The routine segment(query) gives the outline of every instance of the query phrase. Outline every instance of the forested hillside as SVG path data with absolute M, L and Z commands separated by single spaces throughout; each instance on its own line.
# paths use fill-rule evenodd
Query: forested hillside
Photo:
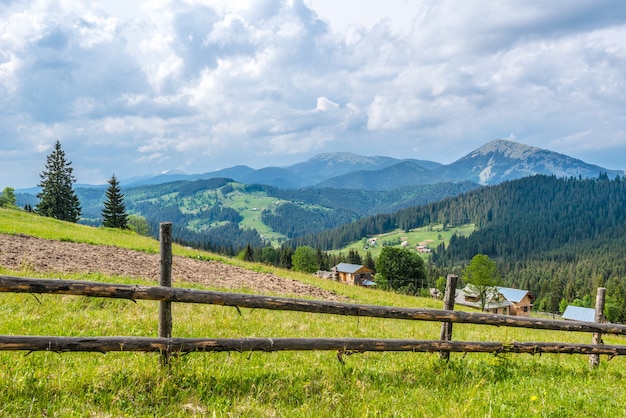
M 485 254 L 496 260 L 507 285 L 529 289 L 538 298 L 536 304 L 539 309 L 554 312 L 565 302 L 589 303 L 598 285 L 606 285 L 609 292 L 609 308 L 616 319 L 626 320 L 626 308 L 622 302 L 626 301 L 626 265 L 623 261 L 623 254 L 626 247 L 626 180 L 617 177 L 613 180 L 604 175 L 596 179 L 565 179 L 552 176 L 533 176 L 480 189 L 438 202 L 362 219 L 351 224 L 317 234 L 301 237 L 291 241 L 293 247 L 304 245 L 317 246 L 325 250 L 338 248 L 367 236 L 383 233 L 398 228 L 407 230 L 431 224 L 457 225 L 474 222 L 478 230 L 468 237 L 453 237 L 448 247 L 439 246 L 432 256 L 433 265 L 442 271 L 457 271 L 476 254 Z
M 371 191 L 355 189 L 315 188 L 283 189 L 272 186 L 255 184 L 245 187 L 246 192 L 261 191 L 270 196 L 286 200 L 318 205 L 333 209 L 343 209 L 352 212 L 360 217 L 367 215 L 373 215 L 381 213 L 388 213 L 405 208 L 424 204 L 459 195 L 465 192 L 482 187 L 476 183 L 466 181 L 467 182 L 429 184 L 400 187 L 391 190 L 379 191 Z
M 123 189 L 128 212 L 145 217 L 156 235 L 158 223 L 165 221 L 173 222 L 175 238 L 188 244 L 230 255 L 235 254 L 249 244 L 254 247 L 263 247 L 269 242 L 276 245 L 287 239 L 317 232 L 350 223 L 370 214 L 387 213 L 410 206 L 423 204 L 472 190 L 481 186 L 470 182 L 436 184 L 406 187 L 388 191 L 371 192 L 359 190 L 319 189 L 315 188 L 297 189 L 285 189 L 259 184 L 247 185 L 235 182 L 227 177 L 190 181 L 179 181 Z M 81 222 L 94 226 L 100 226 L 105 188 L 81 188 L 76 189 L 84 211 Z

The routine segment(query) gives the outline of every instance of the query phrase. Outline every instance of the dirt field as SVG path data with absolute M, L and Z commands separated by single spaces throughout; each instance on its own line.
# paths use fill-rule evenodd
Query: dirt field
M 21 271 L 48 272 L 59 274 L 68 273 L 84 273 L 97 272 L 107 275 L 117 275 L 159 281 L 159 255 L 114 247 L 47 240 L 26 236 L 0 234 L 0 266 L 13 270 Z M 272 274 L 253 272 L 239 267 L 213 261 L 202 261 L 174 255 L 172 271 L 173 287 L 179 281 L 198 283 L 217 288 L 237 290 L 245 288 L 260 294 L 278 294 L 296 297 L 307 296 L 317 299 L 332 300 L 342 300 L 342 297 L 316 287 Z

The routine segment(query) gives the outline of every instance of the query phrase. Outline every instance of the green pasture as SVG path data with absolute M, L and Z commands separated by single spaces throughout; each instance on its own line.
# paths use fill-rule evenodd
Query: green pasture
M 341 363 L 335 352 L 221 353 L 195 353 L 174 358 L 170 368 L 160 367 L 158 354 L 132 353 L 69 353 L 0 351 L 0 417 L 46 417 L 273 417 L 595 417 L 624 416 L 626 360 L 617 356 L 609 361 L 604 356 L 598 369 L 589 369 L 587 355 L 527 355 L 451 354 L 450 362 L 441 361 L 437 353 L 357 353 L 343 356 Z M 173 304 L 173 336 L 178 337 L 268 337 L 323 337 L 439 339 L 440 323 L 272 311 L 192 304 Z M 0 294 L 0 335 L 157 336 L 158 302 L 117 300 L 69 296 L 14 294 Z M 0 233 L 25 234 L 43 237 L 158 251 L 158 242 L 126 232 L 73 225 L 15 211 L 0 209 Z M 471 341 L 553 341 L 588 343 L 592 337 L 588 334 L 460 324 L 454 324 L 453 339 Z M 277 269 L 270 270 L 293 280 L 302 280 L 336 292 L 353 302 L 407 307 L 442 308 L 439 301 L 355 287 Z M 65 278 L 107 282 L 151 284 L 147 281 L 93 274 L 61 276 Z M 205 259 L 221 259 L 214 255 L 176 246 L 175 253 Z M 0 270 L 3 275 L 37 276 L 25 267 L 18 271 Z M 624 337 L 603 336 L 606 344 L 624 344 Z M 247 268 L 264 271 L 264 265 L 238 263 Z
M 261 219 L 261 215 L 262 211 L 267 209 L 272 210 L 277 206 L 276 202 L 285 202 L 285 201 L 259 193 L 248 193 L 244 194 L 236 190 L 228 195 L 228 199 L 224 199 L 224 204 L 238 211 L 244 217 L 240 223 L 240 227 L 248 229 L 256 229 L 258 233 L 271 242 L 276 243 L 279 238 L 284 238 L 284 235 L 274 232 L 263 223 Z
M 442 243 L 447 246 L 450 240 L 453 235 L 462 236 L 469 236 L 475 229 L 475 224 L 468 224 L 456 227 L 449 227 L 444 229 L 442 225 L 438 224 L 413 229 L 406 231 L 399 229 L 386 233 L 364 238 L 345 247 L 332 252 L 335 253 L 346 253 L 353 249 L 358 251 L 363 257 L 369 250 L 374 258 L 378 257 L 385 243 L 393 243 L 394 246 L 398 246 L 404 241 L 408 242 L 408 248 L 413 249 L 418 245 L 422 245 L 433 250 Z M 370 238 L 376 238 L 376 243 L 372 245 L 368 240 Z

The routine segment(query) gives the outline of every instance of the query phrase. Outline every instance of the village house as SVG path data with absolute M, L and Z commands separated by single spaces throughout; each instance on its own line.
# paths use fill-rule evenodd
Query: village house
M 484 307 L 484 312 L 498 314 L 529 317 L 532 307 L 532 302 L 534 298 L 528 291 L 524 290 L 501 287 L 495 287 L 488 293 Z M 467 285 L 464 289 L 456 291 L 455 298 L 455 304 L 472 307 L 478 309 L 482 308 L 479 294 L 472 285 Z
M 506 300 L 502 294 L 496 290 L 498 289 L 493 287 L 487 295 L 483 311 L 485 312 L 497 314 L 509 315 L 510 308 L 512 304 L 510 301 Z M 455 295 L 455 304 L 476 308 L 480 310 L 482 306 L 479 293 L 472 285 L 468 285 L 462 290 L 457 289 Z
M 498 291 L 504 296 L 504 298 L 512 303 L 508 315 L 529 317 L 535 297 L 531 295 L 528 290 L 517 289 L 502 287 L 497 287 Z
M 334 279 L 338 281 L 352 285 L 370 286 L 374 286 L 375 284 L 372 279 L 373 270 L 361 265 L 346 263 L 338 263 L 332 270 Z
M 418 252 L 427 254 L 432 252 L 432 249 L 429 248 L 423 245 L 417 245 L 415 248 Z

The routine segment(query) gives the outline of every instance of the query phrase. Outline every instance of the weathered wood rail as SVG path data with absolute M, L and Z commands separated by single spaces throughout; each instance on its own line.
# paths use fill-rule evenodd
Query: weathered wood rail
M 245 308 L 252 308 L 363 317 L 475 324 L 593 333 L 598 332 L 606 334 L 626 335 L 626 325 L 606 323 L 596 323 L 556 320 L 541 318 L 521 317 L 474 312 L 394 307 L 280 297 L 158 286 L 129 285 L 71 280 L 22 278 L 10 276 L 0 276 L 0 292 L 73 295 L 82 296 L 114 298 L 132 300 L 150 300 L 171 302 L 209 304 Z
M 527 353 L 531 354 L 554 353 L 619 356 L 626 355 L 626 346 L 602 345 L 600 334 L 626 335 L 626 325 L 571 321 L 454 311 L 452 299 L 448 300 L 443 310 L 393 307 L 234 293 L 171 287 L 171 224 L 161 224 L 161 286 L 130 285 L 70 280 L 25 278 L 0 275 L 0 292 L 68 295 L 136 300 L 149 300 L 160 301 L 158 338 L 120 336 L 108 337 L 15 336 L 0 334 L 0 350 L 44 351 L 63 352 L 75 351 L 98 352 L 127 351 L 160 352 L 164 363 L 168 363 L 172 353 L 239 351 L 278 351 L 337 350 L 340 361 L 342 354 L 370 351 L 439 352 L 445 359 L 450 352 L 505 353 Z M 309 313 L 408 320 L 442 322 L 441 340 L 367 339 L 339 338 L 237 338 L 230 339 L 192 338 L 172 338 L 171 302 L 209 304 L 245 308 L 294 311 Z M 574 344 L 554 342 L 471 342 L 451 340 L 452 323 L 461 323 L 590 333 L 594 334 L 594 344 Z
M 256 351 L 264 352 L 329 350 L 344 353 L 395 351 L 400 352 L 439 352 L 520 353 L 537 354 L 546 353 L 569 354 L 603 354 L 611 356 L 626 355 L 626 346 L 606 346 L 590 344 L 571 344 L 547 342 L 514 342 L 510 343 L 425 340 L 326 338 L 252 338 L 230 339 L 120 337 L 0 336 L 0 350 L 24 351 L 81 352 L 120 352 L 124 351 L 189 353 L 193 352 Z
M 158 286 L 130 285 L 69 280 L 24 278 L 1 275 L 0 280 L 0 292 L 70 295 L 138 300 L 209 304 L 245 308 L 294 311 L 310 313 L 452 323 L 461 323 L 578 332 L 626 335 L 626 326 L 618 324 L 568 321 L 457 311 L 394 307 L 313 300 Z M 167 352 L 171 353 L 235 351 L 330 350 L 349 352 L 380 351 L 443 352 L 530 353 L 605 354 L 611 356 L 626 355 L 626 346 L 609 346 L 605 345 L 525 342 L 502 343 L 496 342 L 473 342 L 434 340 L 405 340 L 337 338 L 333 339 L 313 338 L 276 338 L 204 339 L 120 337 L 0 336 L 0 350 L 51 351 L 57 352 L 78 351 L 104 352 L 117 351 Z

